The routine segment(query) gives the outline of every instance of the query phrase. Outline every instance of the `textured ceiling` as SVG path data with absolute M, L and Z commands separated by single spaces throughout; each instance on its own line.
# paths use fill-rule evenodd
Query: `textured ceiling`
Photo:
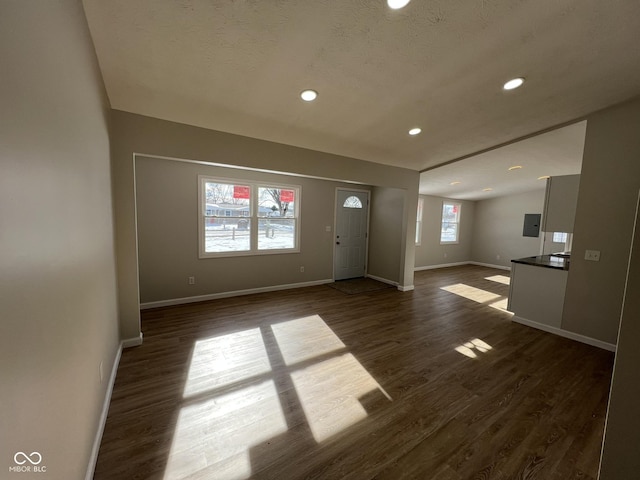
M 174 121 L 377 162 L 422 170 L 577 118 L 640 94 L 640 66 L 637 37 L 640 27 L 640 0 L 413 0 L 404 10 L 392 11 L 380 0 L 84 0 L 85 10 L 112 108 Z M 500 86 L 515 75 L 527 77 L 524 87 L 505 94 Z M 298 94 L 305 88 L 314 88 L 321 94 L 313 104 L 300 101 Z M 409 137 L 406 130 L 417 125 L 423 128 L 421 136 Z

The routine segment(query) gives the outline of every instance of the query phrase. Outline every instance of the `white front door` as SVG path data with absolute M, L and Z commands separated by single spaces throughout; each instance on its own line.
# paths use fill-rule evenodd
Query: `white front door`
M 367 239 L 367 231 L 369 192 L 365 191 L 337 189 L 337 193 L 334 268 L 334 279 L 339 280 L 364 276 L 366 269 Z

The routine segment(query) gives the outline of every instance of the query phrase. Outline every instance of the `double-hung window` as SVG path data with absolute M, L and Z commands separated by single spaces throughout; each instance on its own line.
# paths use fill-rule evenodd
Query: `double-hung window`
M 225 256 L 232 256 L 295 252 L 299 252 L 299 226 L 300 186 L 295 186 L 261 183 L 250 181 L 213 178 L 201 176 L 199 190 L 199 252 L 201 258 Z
M 459 230 L 460 222 L 461 204 L 448 202 L 443 202 L 440 242 L 441 244 L 454 243 L 458 243 L 459 239 Z

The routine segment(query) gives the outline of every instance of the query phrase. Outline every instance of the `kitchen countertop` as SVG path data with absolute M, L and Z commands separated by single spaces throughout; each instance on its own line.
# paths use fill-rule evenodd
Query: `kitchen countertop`
M 512 263 L 516 263 L 555 269 L 565 270 L 565 271 L 569 270 L 570 257 L 565 255 L 560 256 L 551 254 L 552 255 L 543 255 L 528 257 L 523 257 L 525 258 L 511 260 Z

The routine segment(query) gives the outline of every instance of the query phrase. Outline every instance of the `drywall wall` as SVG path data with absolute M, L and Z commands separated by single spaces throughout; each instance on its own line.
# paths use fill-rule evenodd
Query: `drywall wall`
M 415 215 L 417 205 L 419 176 L 418 172 L 310 150 L 195 127 L 119 111 L 112 109 L 111 122 L 111 142 L 114 182 L 114 199 L 119 296 L 119 313 L 122 338 L 137 338 L 140 333 L 138 269 L 136 226 L 134 164 L 133 158 L 137 154 L 186 159 L 263 170 L 272 172 L 307 176 L 366 185 L 390 187 L 404 189 L 403 234 L 400 257 L 401 268 L 400 285 L 409 285 L 413 284 Z
M 331 280 L 333 275 L 333 263 L 335 192 L 337 187 L 350 188 L 354 186 L 330 181 L 280 175 L 141 156 L 136 159 L 136 187 L 138 226 L 140 284 L 140 302 L 145 303 L 265 287 Z M 299 227 L 300 231 L 300 252 L 290 253 L 202 259 L 198 257 L 198 175 L 293 185 L 301 187 Z M 195 285 L 187 283 L 190 276 L 195 277 Z M 398 258 L 394 268 L 399 271 Z
M 403 211 L 404 203 L 404 191 L 399 189 L 380 187 L 375 187 L 372 192 L 370 214 L 368 264 L 367 273 L 372 276 L 392 282 L 399 282 L 400 268 L 400 254 L 402 243 L 402 234 L 403 230 L 402 217 L 399 213 Z
M 546 232 L 573 232 L 580 182 L 580 174 L 568 175 L 554 176 L 547 179 L 545 204 L 545 208 L 542 221 L 542 230 Z
M 580 186 L 574 230 L 571 264 L 566 291 L 562 328 L 577 333 L 609 343 L 615 344 L 617 336 L 634 220 L 636 200 L 640 183 L 640 98 L 593 114 L 588 117 Z M 599 262 L 585 261 L 584 256 L 587 249 L 601 251 Z
M 640 350 L 637 345 L 640 338 L 640 294 L 640 224 L 640 220 L 636 218 L 636 223 L 632 253 L 629 264 L 624 302 L 622 311 L 618 342 L 607 416 L 599 478 L 603 480 L 608 479 L 617 479 L 634 478 L 640 470 L 640 458 L 637 454 L 637 449 L 640 442 L 640 404 L 637 400 L 640 396 Z
M 511 267 L 511 260 L 528 256 L 539 255 L 542 237 L 523 237 L 524 216 L 528 213 L 542 214 L 544 205 L 545 189 L 536 190 L 516 195 L 505 196 L 477 201 L 475 207 L 475 215 L 473 233 L 473 242 L 471 256 L 472 260 L 477 262 L 507 267 Z
M 82 479 L 88 470 L 111 369 L 119 349 L 108 132 L 108 107 L 81 3 L 75 0 L 34 2 L 4 0 L 0 5 L 0 62 L 2 66 L 0 100 L 0 326 L 0 478 Z M 47 473 L 14 473 L 9 468 L 18 466 L 13 457 L 19 452 L 42 455 L 38 467 Z M 17 461 L 34 467 L 18 454 Z
M 423 200 L 423 212 L 421 245 L 415 247 L 415 265 L 416 269 L 446 264 L 471 261 L 472 239 L 475 219 L 475 202 L 462 200 L 455 200 L 432 196 L 420 195 Z M 459 243 L 455 244 L 440 244 L 440 238 L 443 201 L 451 201 L 461 204 Z M 413 219 L 415 224 L 415 212 Z

